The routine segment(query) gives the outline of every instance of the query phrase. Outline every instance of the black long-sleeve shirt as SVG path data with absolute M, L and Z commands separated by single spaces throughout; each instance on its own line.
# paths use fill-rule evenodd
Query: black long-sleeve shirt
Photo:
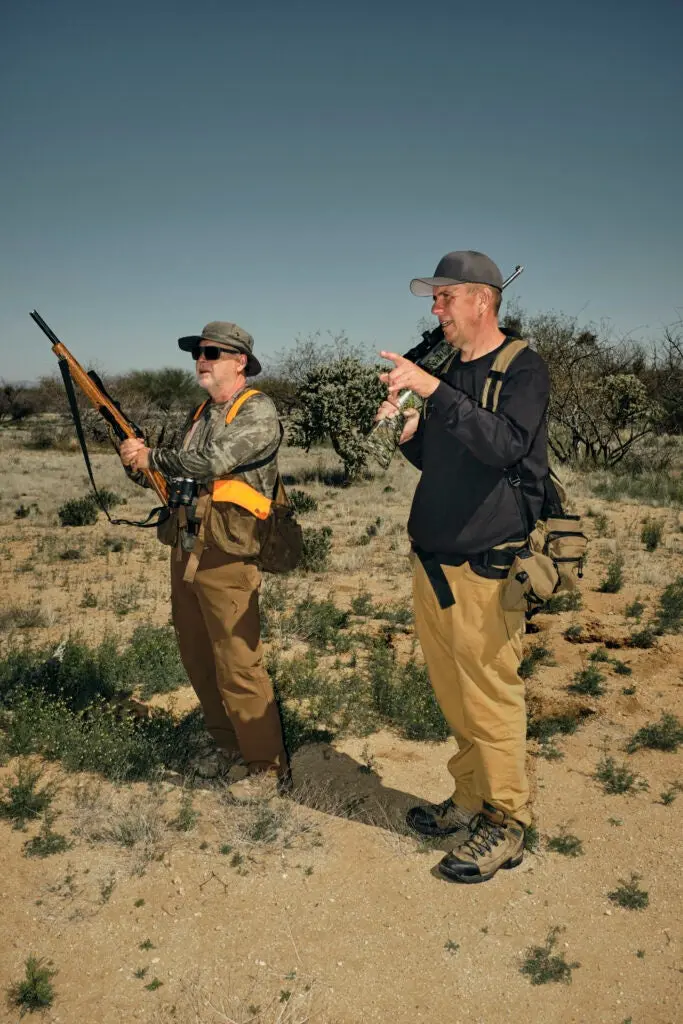
M 549 395 L 549 378 L 546 364 L 539 355 L 527 347 L 513 361 L 504 376 L 496 413 L 483 409 L 479 403 L 487 375 L 500 349 L 464 363 L 457 353 L 435 392 L 426 402 L 415 436 L 400 447 L 403 453 L 422 473 L 413 500 L 408 526 L 410 537 L 421 550 L 438 554 L 471 555 L 487 551 L 495 545 L 523 537 L 528 533 L 513 489 L 504 472 L 514 467 L 520 476 L 526 501 L 534 521 L 539 516 L 543 500 L 543 480 L 547 473 L 547 410 Z

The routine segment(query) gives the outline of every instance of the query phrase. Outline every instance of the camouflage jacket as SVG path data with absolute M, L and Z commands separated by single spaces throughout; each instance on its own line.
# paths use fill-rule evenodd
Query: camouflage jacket
M 276 408 L 271 399 L 261 392 L 248 398 L 230 425 L 225 422 L 227 414 L 240 392 L 226 402 L 220 403 L 207 402 L 195 424 L 190 413 L 183 429 L 184 440 L 179 448 L 155 448 L 150 451 L 150 467 L 158 471 L 166 478 L 185 477 L 194 479 L 207 488 L 214 480 L 234 475 L 268 497 L 273 497 L 278 475 L 277 456 L 260 467 L 241 473 L 234 473 L 240 466 L 267 458 L 277 451 L 280 442 L 281 430 Z

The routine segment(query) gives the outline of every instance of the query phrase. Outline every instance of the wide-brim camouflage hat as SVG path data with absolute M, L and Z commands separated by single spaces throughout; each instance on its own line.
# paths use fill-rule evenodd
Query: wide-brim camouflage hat
M 502 291 L 503 278 L 500 270 L 491 259 L 482 253 L 475 251 L 457 251 L 446 254 L 439 262 L 433 277 L 412 279 L 409 289 L 417 296 L 432 296 L 433 288 L 464 283 L 472 283 L 485 284 Z
M 230 351 L 244 353 L 248 358 L 245 370 L 246 376 L 254 376 L 260 373 L 262 368 L 260 363 L 253 353 L 254 341 L 252 336 L 246 331 L 234 323 L 217 321 L 208 323 L 199 335 L 185 336 L 178 339 L 179 348 L 184 351 L 192 351 L 202 340 L 211 342 Z

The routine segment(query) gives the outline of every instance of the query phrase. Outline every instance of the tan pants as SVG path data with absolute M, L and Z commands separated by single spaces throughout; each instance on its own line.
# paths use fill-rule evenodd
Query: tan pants
M 219 747 L 228 752 L 239 751 L 251 770 L 276 769 L 282 772 L 287 766 L 280 718 L 271 682 L 262 662 L 258 597 L 261 574 L 255 565 L 236 560 L 213 547 L 203 550 L 193 583 L 183 582 L 183 576 L 188 555 L 179 560 L 175 549 L 171 556 L 172 613 L 183 664 L 202 707 L 207 728 Z
M 529 790 L 525 772 L 526 714 L 523 682 L 517 672 L 521 657 L 524 617 L 522 612 L 504 612 L 500 603 L 502 581 L 486 579 L 475 574 L 468 564 L 443 567 L 456 602 L 448 609 L 441 609 L 422 565 L 414 555 L 413 590 L 416 628 L 436 698 L 458 743 L 459 751 L 447 764 L 455 783 L 454 800 L 465 809 L 479 811 L 484 800 L 526 824 L 532 822 L 528 808 Z

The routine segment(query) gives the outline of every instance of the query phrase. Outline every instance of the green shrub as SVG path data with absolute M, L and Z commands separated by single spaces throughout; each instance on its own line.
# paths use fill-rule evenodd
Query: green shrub
M 362 591 L 361 593 L 351 600 L 351 609 L 353 614 L 361 616 L 369 616 L 373 614 L 374 609 L 371 595 L 367 591 Z
M 302 571 L 311 572 L 321 572 L 326 569 L 331 551 L 331 541 L 332 531 L 330 527 L 325 526 L 319 529 L 311 528 L 303 528 L 302 559 L 299 567 Z
M 304 514 L 310 512 L 314 512 L 318 510 L 318 502 L 313 496 L 299 489 L 293 489 L 288 492 L 288 496 L 290 503 L 296 514 Z
M 98 506 L 94 495 L 86 495 L 85 497 L 77 499 L 72 499 L 64 503 L 58 510 L 58 517 L 62 526 L 83 526 L 92 525 L 96 523 L 98 516 Z
M 607 574 L 600 583 L 598 587 L 598 591 L 604 593 L 616 593 L 620 591 L 623 585 L 623 570 L 624 560 L 622 556 L 617 555 L 608 563 L 607 570 Z
M 565 856 L 574 857 L 581 856 L 584 852 L 582 842 L 577 836 L 562 831 L 560 835 L 549 839 L 547 845 L 548 850 L 559 853 Z
M 641 532 L 641 540 L 648 552 L 653 552 L 659 545 L 662 539 L 664 527 L 664 523 L 659 520 L 655 520 L 648 517 L 644 523 Z
M 50 962 L 31 955 L 25 962 L 25 975 L 24 979 L 10 987 L 9 994 L 10 1002 L 21 1009 L 21 1015 L 46 1008 L 51 1006 L 54 999 L 54 990 L 51 980 L 57 972 L 51 968 Z
M 553 595 L 544 605 L 542 611 L 551 614 L 557 614 L 562 612 L 580 610 L 582 605 L 582 599 L 579 590 L 563 594 Z
M 47 617 L 39 606 L 35 605 L 31 606 L 17 606 L 9 607 L 0 613 L 0 629 L 24 629 L 41 628 L 48 625 Z
M 99 489 L 100 506 L 108 511 L 119 505 L 126 504 L 126 499 L 121 496 L 117 493 L 111 490 L 106 488 L 102 489 Z
M 603 756 L 596 768 L 594 775 L 597 781 L 601 782 L 606 793 L 612 795 L 623 794 L 633 792 L 636 788 L 638 777 L 636 773 L 631 771 L 625 763 L 619 766 L 611 756 Z M 638 788 L 644 788 L 641 781 Z
M 367 669 L 371 688 L 372 706 L 380 718 L 392 725 L 406 738 L 417 740 L 445 740 L 451 733 L 434 696 L 426 669 L 411 660 L 405 665 L 398 663 L 394 650 L 386 645 L 376 644 L 369 652 Z
M 679 633 L 683 625 L 683 575 L 679 577 L 667 586 L 659 597 L 655 613 L 655 623 L 658 633 Z
M 575 674 L 573 682 L 568 687 L 569 691 L 580 694 L 595 697 L 601 696 L 605 693 L 603 684 L 604 676 L 593 664 L 587 668 L 579 671 Z
M 127 688 L 139 688 L 141 696 L 146 699 L 154 694 L 170 692 L 187 683 L 187 677 L 181 661 L 175 632 L 172 626 L 167 625 L 161 626 L 143 625 L 136 628 L 132 635 L 129 646 L 122 655 L 121 676 Z
M 565 735 L 574 733 L 580 724 L 580 719 L 578 715 L 574 714 L 555 715 L 535 717 L 530 713 L 527 726 L 527 738 L 535 739 L 542 743 L 546 742 L 556 735 L 561 734 Z
M 53 830 L 47 816 L 39 834 L 28 840 L 23 847 L 25 856 L 43 858 L 65 852 L 73 846 L 73 842 L 69 841 L 65 836 Z
M 651 648 L 655 645 L 657 635 L 655 630 L 652 625 L 647 625 L 641 630 L 631 633 L 628 642 L 628 646 L 640 649 L 647 649 Z
M 553 955 L 553 950 L 557 943 L 557 937 L 561 930 L 559 927 L 554 927 L 549 933 L 544 945 L 530 947 L 526 952 L 520 972 L 529 977 L 532 985 L 539 985 L 551 982 L 571 983 L 571 971 L 580 966 L 579 962 L 567 963 L 564 953 Z
M 624 613 L 625 617 L 629 618 L 633 618 L 639 621 L 645 608 L 644 604 L 638 597 L 633 602 L 626 606 Z
M 628 882 L 622 879 L 619 880 L 620 884 L 616 889 L 608 893 L 608 898 L 619 906 L 628 909 L 645 909 L 649 903 L 649 893 L 638 886 L 641 876 L 633 872 Z
M 342 611 L 335 606 L 332 600 L 317 601 L 309 596 L 296 606 L 293 613 L 286 621 L 287 626 L 291 629 L 301 638 L 308 641 L 312 646 L 318 649 L 324 649 L 331 644 L 338 647 L 337 643 L 339 631 L 348 629 L 350 613 Z
M 641 748 L 653 749 L 663 751 L 676 751 L 683 742 L 683 724 L 675 715 L 668 713 L 662 713 L 659 723 L 650 723 L 639 729 L 629 741 L 626 748 L 628 753 L 632 753 Z
M 552 664 L 552 651 L 544 646 L 543 643 L 532 647 L 522 659 L 518 671 L 520 676 L 524 679 L 530 678 L 535 672 L 538 666 Z
M 10 707 L 15 693 L 39 692 L 62 699 L 72 710 L 81 710 L 99 698 L 110 698 L 117 694 L 130 693 L 131 687 L 124 682 L 120 657 L 114 638 L 107 637 L 93 650 L 77 638 L 69 638 L 56 648 L 52 646 L 42 648 L 25 646 L 19 649 L 10 649 L 0 663 L 0 703 Z
M 15 778 L 5 782 L 5 795 L 0 801 L 0 817 L 11 820 L 15 829 L 23 829 L 27 821 L 35 819 L 48 809 L 55 795 L 56 789 L 53 784 L 48 784 L 42 789 L 38 789 L 37 785 L 43 774 L 41 769 L 35 768 L 28 764 L 20 764 L 17 769 Z

